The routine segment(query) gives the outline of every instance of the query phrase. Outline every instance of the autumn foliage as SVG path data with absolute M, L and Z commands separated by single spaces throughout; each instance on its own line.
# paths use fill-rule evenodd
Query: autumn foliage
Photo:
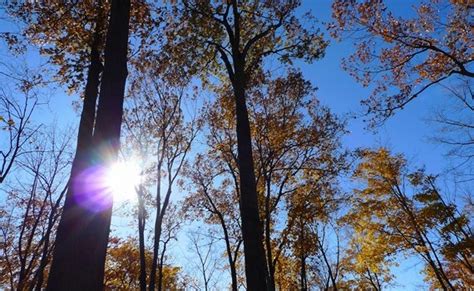
M 85 1 L 11 1 L 0 14 L 0 24 L 5 19 L 11 22 L 0 35 L 7 59 L 0 61 L 0 290 L 380 290 L 405 286 L 399 270 L 413 268 L 418 285 L 435 290 L 471 290 L 474 286 L 474 254 L 472 178 L 463 180 L 452 168 L 437 171 L 432 159 L 420 160 L 359 133 L 358 123 L 343 112 L 318 91 L 318 76 L 311 71 L 342 42 L 349 54 L 341 60 L 342 68 L 366 89 L 367 96 L 354 96 L 352 91 L 345 92 L 348 98 L 362 97 L 364 124 L 376 130 L 399 111 L 442 87 L 459 107 L 445 108 L 434 117 L 444 132 L 435 132 L 436 140 L 451 147 L 446 159 L 462 156 L 463 177 L 471 175 L 474 149 L 473 115 L 474 5 L 469 1 L 428 0 L 416 2 L 405 12 L 406 4 L 377 0 L 334 0 L 326 11 L 333 19 L 323 23 L 318 18 L 320 2 L 292 0 L 211 0 L 153 1 L 139 0 Z M 73 98 L 77 117 L 60 102 L 61 98 Z M 394 141 L 407 147 L 413 140 Z

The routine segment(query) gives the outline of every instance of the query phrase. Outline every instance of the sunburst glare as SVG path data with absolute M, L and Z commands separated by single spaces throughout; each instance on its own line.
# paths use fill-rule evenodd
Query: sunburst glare
M 115 201 L 124 201 L 135 200 L 137 196 L 136 193 L 136 188 L 140 183 L 142 179 L 140 172 L 140 168 L 137 163 L 135 159 L 131 159 L 127 161 L 120 161 L 115 163 L 108 167 L 105 175 L 104 180 L 106 186 L 110 191 Z

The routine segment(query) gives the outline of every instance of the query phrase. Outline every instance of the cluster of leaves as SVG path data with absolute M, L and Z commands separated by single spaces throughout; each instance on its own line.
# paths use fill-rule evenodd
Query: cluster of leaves
M 209 73 L 226 83 L 230 75 L 231 82 L 235 73 L 236 59 L 242 57 L 245 73 L 249 82 L 254 75 L 259 73 L 265 57 L 276 56 L 282 63 L 291 65 L 293 60 L 300 59 L 307 61 L 312 61 L 322 57 L 327 44 L 318 28 L 314 27 L 315 19 L 309 14 L 304 14 L 310 25 L 305 25 L 295 14 L 295 9 L 301 5 L 300 1 L 258 1 L 252 2 L 240 1 L 236 2 L 228 1 L 201 1 L 187 0 L 172 6 L 164 30 L 165 36 L 162 53 L 158 60 L 161 70 L 180 70 L 182 75 L 200 75 L 204 83 L 209 83 Z M 234 13 L 238 13 L 238 27 L 236 20 Z
M 110 1 L 94 0 L 90 1 L 71 1 L 67 2 L 53 1 L 47 5 L 36 2 L 9 2 L 6 8 L 7 13 L 22 24 L 23 29 L 17 34 L 11 33 L 1 34 L 12 52 L 24 53 L 29 45 L 33 44 L 39 48 L 39 53 L 47 58 L 49 62 L 57 67 L 56 79 L 59 83 L 67 86 L 69 93 L 76 93 L 83 89 L 87 74 L 87 70 L 90 65 L 91 53 L 91 47 L 95 45 L 102 59 L 105 42 L 105 35 L 110 7 Z M 153 44 L 154 38 L 147 37 L 153 30 L 155 23 L 148 5 L 145 1 L 137 0 L 132 3 L 130 27 L 131 34 L 130 39 L 140 39 L 136 44 L 136 50 Z M 98 42 L 94 42 L 98 35 Z
M 242 223 L 239 161 L 247 157 L 238 156 L 236 126 L 236 91 L 241 87 L 250 125 L 253 160 L 267 271 L 273 288 L 284 290 L 320 288 L 325 290 L 349 287 L 380 290 L 393 281 L 392 270 L 401 254 L 418 256 L 425 264 L 426 278 L 434 288 L 457 289 L 473 286 L 472 218 L 453 203 L 447 202 L 436 185 L 436 178 L 420 170 L 409 172 L 404 156 L 394 156 L 386 149 L 360 151 L 354 178 L 363 184 L 347 201 L 340 191 L 337 180 L 346 169 L 346 154 L 341 148 L 340 138 L 345 133 L 344 123 L 327 108 L 318 103 L 313 86 L 292 66 L 295 59 L 311 62 L 322 57 L 327 45 L 310 14 L 295 15 L 301 1 L 183 1 L 162 6 L 138 0 L 133 2 L 131 14 L 129 103 L 124 116 L 128 144 L 141 155 L 146 182 L 139 187 L 138 224 L 140 240 L 111 238 L 107 257 L 105 288 L 126 290 L 143 288 L 143 279 L 154 289 L 155 274 L 159 277 L 158 289 L 175 290 L 185 287 L 180 268 L 165 264 L 167 245 L 175 236 L 181 222 L 171 197 L 183 171 L 193 187 L 183 204 L 185 218 L 204 222 L 223 238 L 234 291 L 243 286 Z M 395 16 L 380 0 L 350 1 L 336 0 L 333 5 L 334 22 L 330 28 L 335 37 L 342 37 L 348 29 L 363 34 L 355 54 L 344 61 L 344 67 L 365 86 L 375 85 L 373 93 L 364 103 L 377 120 L 385 119 L 430 87 L 454 75 L 471 78 L 473 54 L 471 6 L 465 1 L 451 1 L 442 6 L 438 0 L 422 2 L 411 19 Z M 23 53 L 27 42 L 38 46 L 41 54 L 57 68 L 56 81 L 78 93 L 90 64 L 93 47 L 103 56 L 105 30 L 110 1 L 87 1 L 53 2 L 45 6 L 31 1 L 9 4 L 6 11 L 27 25 L 19 36 L 9 33 L 3 35 L 12 52 Z M 0 264 L 0 283 L 19 289 L 34 285 L 41 288 L 48 269 L 53 235 L 61 198 L 51 172 L 41 170 L 39 160 L 22 162 L 33 174 L 34 182 L 8 193 L 14 210 L 1 209 L 4 254 L 10 259 Z M 201 119 L 196 121 L 186 116 L 182 106 L 189 83 L 195 75 L 201 78 L 201 89 L 214 93 L 216 98 L 205 104 Z M 20 148 L 26 141 L 17 139 L 32 112 L 2 97 L 5 109 L 0 112 L 0 122 Z M 198 154 L 190 167 L 186 163 L 197 130 L 205 124 L 205 150 Z M 267 59 L 283 64 L 284 73 L 276 76 L 268 71 Z M 210 277 L 206 277 L 208 263 L 194 242 L 203 268 L 204 285 L 207 290 Z M 338 232 L 343 227 L 349 230 L 351 240 L 342 248 Z M 20 91 L 28 92 L 36 83 L 23 81 Z M 338 210 L 349 205 L 344 218 L 337 219 Z M 146 230 L 151 230 L 152 248 L 147 247 Z M 155 224 L 148 225 L 151 214 L 155 214 Z
M 472 5 L 467 1 L 442 1 L 434 0 L 424 1 L 414 9 L 411 17 L 401 17 L 392 12 L 382 0 L 346 1 L 333 2 L 333 14 L 334 22 L 330 25 L 330 29 L 335 37 L 340 39 L 345 36 L 350 35 L 358 40 L 355 53 L 343 62 L 343 67 L 360 82 L 365 86 L 373 85 L 373 93 L 362 102 L 367 108 L 367 113 L 374 116 L 374 124 L 393 115 L 395 110 L 401 109 L 420 94 L 432 86 L 441 82 L 454 75 L 470 78 L 474 77 L 474 73 L 471 68 L 471 64 L 474 59 L 474 41 L 472 37 Z
M 389 283 L 392 278 L 389 267 L 395 264 L 400 252 L 418 255 L 426 264 L 428 280 L 433 282 L 433 286 L 450 289 L 471 286 L 469 275 L 472 271 L 473 254 L 472 249 L 473 236 L 470 222 L 472 218 L 466 213 L 459 212 L 456 204 L 446 202 L 436 186 L 436 177 L 419 170 L 409 173 L 405 158 L 401 156 L 392 156 L 388 150 L 382 148 L 378 150 L 362 150 L 358 153 L 362 159 L 353 176 L 363 182 L 364 188 L 355 191 L 351 202 L 352 208 L 343 220 L 353 228 L 355 234 L 351 241 L 354 265 L 354 271 L 369 284 L 379 290 L 384 283 Z M 456 273 L 447 271 L 450 265 L 463 266 Z
M 140 282 L 139 278 L 140 274 L 140 266 L 139 262 L 140 252 L 136 242 L 133 238 L 122 239 L 115 237 L 110 237 L 105 273 L 105 279 L 104 286 L 105 290 L 138 290 L 140 287 Z M 184 282 L 180 275 L 180 268 L 166 265 L 163 269 L 163 290 L 181 290 L 184 286 Z M 152 252 L 148 250 L 145 255 L 148 268 L 151 267 L 152 257 L 153 257 Z

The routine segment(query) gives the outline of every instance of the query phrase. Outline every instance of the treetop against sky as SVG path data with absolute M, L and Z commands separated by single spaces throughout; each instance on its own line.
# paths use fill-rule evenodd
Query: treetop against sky
M 90 242 L 86 237 L 106 237 L 104 232 L 86 225 L 95 220 L 106 230 L 113 214 L 106 261 L 83 257 L 77 264 L 92 264 L 95 271 L 81 273 L 82 278 L 104 278 L 88 285 L 135 289 L 219 289 L 264 286 L 283 290 L 357 286 L 362 289 L 413 290 L 430 287 L 451 290 L 471 285 L 472 281 L 472 218 L 468 206 L 472 207 L 472 97 L 474 6 L 467 1 L 327 1 L 164 1 L 123 1 L 48 2 L 0 3 L 0 143 L 1 157 L 0 204 L 3 255 L 9 264 L 0 263 L 0 286 L 22 288 L 61 284 L 61 253 L 67 253 L 67 228 L 75 229 L 79 248 Z M 53 243 L 59 223 L 61 247 L 53 260 Z M 51 283 L 42 270 L 52 265 L 54 269 Z M 117 134 L 121 134 L 121 151 L 117 149 Z M 116 19 L 131 21 L 128 28 Z M 251 274 L 260 271 L 265 280 Z

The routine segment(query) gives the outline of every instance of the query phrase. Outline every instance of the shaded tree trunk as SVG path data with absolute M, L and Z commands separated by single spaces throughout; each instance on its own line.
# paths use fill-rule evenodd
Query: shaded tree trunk
M 140 264 L 140 291 L 146 291 L 146 270 L 145 247 L 145 225 L 146 221 L 145 218 L 144 191 L 141 185 L 138 191 L 138 220 L 139 242 Z
M 163 262 L 166 245 L 167 244 L 163 243 L 163 248 L 161 256 L 159 251 L 160 247 L 161 238 L 163 230 L 163 226 L 164 216 L 168 207 L 171 193 L 171 188 L 168 188 L 162 207 L 160 201 L 161 201 L 160 197 L 157 197 L 157 201 L 158 207 L 157 214 L 155 222 L 155 234 L 153 250 L 153 260 L 151 270 L 149 290 L 153 291 L 156 287 L 160 291 L 163 289 L 162 283 L 163 273 Z M 158 275 L 158 282 L 156 282 L 156 275 Z M 160 257 L 160 263 L 157 262 Z
M 308 289 L 307 282 L 306 263 L 306 258 L 303 254 L 300 259 L 301 266 L 300 267 L 300 281 L 301 287 L 300 285 L 301 291 L 307 291 Z
M 92 100 L 84 105 L 83 114 L 88 116 L 81 116 L 81 121 L 78 140 L 78 147 L 72 170 L 70 183 L 86 184 L 78 180 L 78 175 L 89 165 L 104 165 L 116 159 L 119 147 L 123 107 L 123 101 L 127 71 L 128 26 L 129 22 L 130 0 L 113 0 L 111 7 L 111 13 L 105 49 L 105 64 L 102 79 L 94 136 L 91 135 L 92 114 L 88 111 L 93 111 Z M 112 207 L 111 197 L 106 209 L 96 210 L 89 209 L 80 205 L 77 200 L 78 196 L 77 189 L 70 187 L 67 195 L 62 217 L 58 229 L 50 276 L 48 282 L 47 290 L 103 290 L 105 256 L 108 240 Z M 90 89 L 96 92 L 97 86 Z M 89 143 L 93 148 L 87 149 Z
M 237 56 L 235 59 L 235 77 L 233 84 L 236 105 L 238 161 L 240 180 L 240 203 L 242 226 L 242 235 L 244 243 L 245 264 L 245 268 L 248 290 L 267 290 L 267 281 L 268 275 L 263 244 L 262 226 L 260 221 L 254 167 L 249 117 L 246 103 L 245 88 L 244 62 Z
M 165 255 L 167 247 L 167 243 L 170 241 L 168 239 L 167 241 L 163 243 L 162 252 L 161 250 L 160 258 L 160 262 L 158 268 L 158 289 L 159 291 L 163 290 L 163 281 L 163 275 L 164 263 Z
M 245 71 L 246 67 L 246 53 L 241 51 L 241 29 L 239 5 L 237 0 L 233 0 L 228 4 L 232 7 L 233 19 L 233 31 L 225 16 L 222 23 L 226 26 L 226 30 L 231 46 L 231 51 L 228 56 L 225 49 L 219 45 L 216 46 L 226 67 L 232 85 L 235 101 L 236 127 L 240 191 L 240 209 L 242 225 L 242 237 L 244 244 L 245 270 L 248 290 L 275 290 L 269 282 L 268 269 L 263 242 L 263 230 L 259 214 L 258 199 L 254 169 L 254 164 L 252 152 L 252 143 L 249 118 L 246 102 L 246 89 L 248 82 L 248 76 Z
M 273 290 L 269 284 L 267 264 L 263 244 L 263 238 L 262 227 L 259 212 L 254 165 L 252 150 L 252 143 L 249 118 L 246 102 L 246 89 L 248 81 L 248 77 L 245 71 L 246 62 L 246 58 L 245 54 L 241 52 L 241 31 L 240 14 L 237 0 L 232 0 L 232 8 L 234 19 L 234 32 L 228 35 L 231 39 L 232 49 L 233 73 L 227 57 L 224 61 L 226 65 L 232 85 L 235 99 L 236 129 L 237 141 L 238 161 L 240 184 L 240 207 L 242 226 L 242 236 L 244 244 L 245 268 L 247 287 L 249 291 L 258 290 Z
M 219 219 L 224 232 L 224 236 L 226 247 L 227 257 L 228 255 L 229 266 L 231 274 L 231 287 L 232 291 L 237 291 L 238 289 L 237 273 L 236 268 L 236 262 L 238 250 L 238 246 L 236 250 L 233 257 L 232 253 L 233 253 L 231 249 L 230 240 L 225 222 L 224 221 L 221 213 L 219 211 Z
M 273 264 L 273 255 L 271 241 L 271 213 L 270 208 L 271 188 L 270 190 L 271 184 L 271 173 L 268 174 L 264 174 L 264 178 L 266 183 L 266 190 L 264 210 L 265 212 L 265 225 L 264 229 L 265 233 L 265 243 L 267 259 L 268 268 L 269 276 L 269 281 L 268 283 L 270 291 L 275 289 L 275 264 Z
M 165 207 L 161 205 L 161 169 L 163 161 L 164 156 L 162 154 L 159 158 L 157 168 L 158 171 L 157 180 L 156 209 L 157 209 L 155 220 L 154 232 L 153 253 L 153 257 L 150 274 L 149 290 L 153 291 L 155 290 L 157 270 L 158 265 L 159 247 L 161 237 L 162 227 L 163 215 L 162 211 Z M 161 291 L 161 284 L 159 281 L 158 288 Z M 164 135 L 162 133 L 162 138 Z
M 301 214 L 300 217 L 300 230 L 299 228 L 300 234 L 300 253 L 301 251 L 300 258 L 300 285 L 301 291 L 305 291 L 308 290 L 307 282 L 306 261 L 306 256 L 305 251 L 303 251 L 305 248 L 305 242 L 306 244 L 305 237 L 304 220 Z

